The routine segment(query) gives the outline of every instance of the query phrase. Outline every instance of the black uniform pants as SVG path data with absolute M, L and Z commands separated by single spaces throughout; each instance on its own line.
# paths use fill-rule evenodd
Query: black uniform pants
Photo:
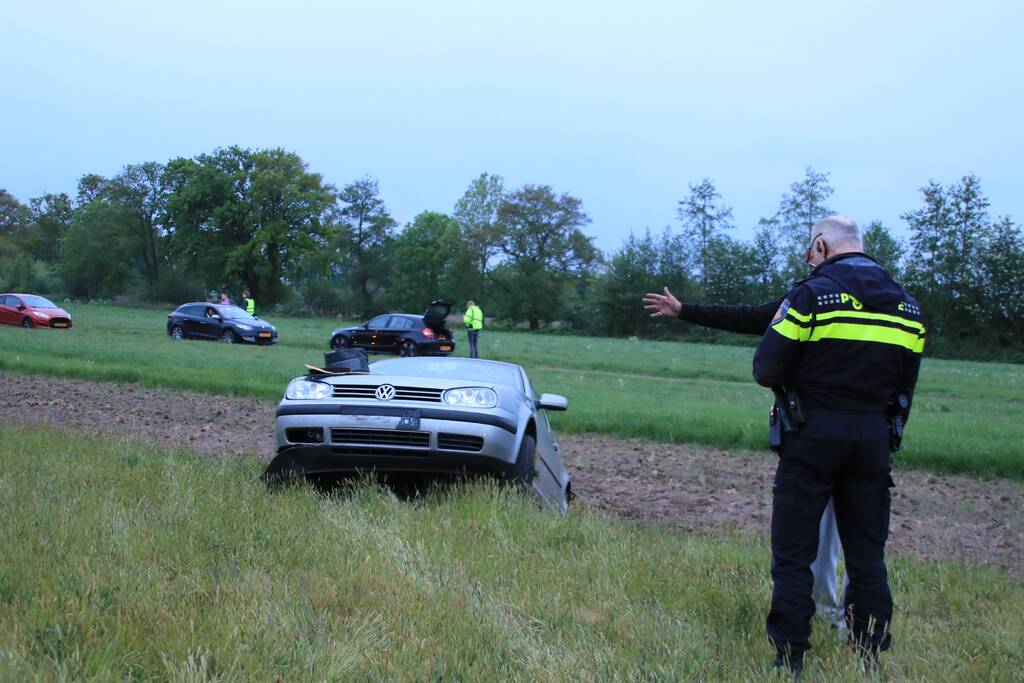
M 781 650 L 797 660 L 809 646 L 811 619 L 815 611 L 812 595 L 813 576 L 810 567 L 817 554 L 820 518 L 830 497 L 834 497 L 835 513 L 849 580 L 844 603 L 847 622 L 857 643 L 872 650 L 888 650 L 891 640 L 888 628 L 892 613 L 892 603 L 883 556 L 889 528 L 891 478 L 887 426 L 882 415 L 821 410 L 808 412 L 806 423 L 796 435 L 784 435 L 774 486 L 771 529 L 773 594 L 766 628 L 770 639 Z

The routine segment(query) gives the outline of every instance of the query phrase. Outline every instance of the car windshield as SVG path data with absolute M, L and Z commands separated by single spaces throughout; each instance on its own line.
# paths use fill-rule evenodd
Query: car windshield
M 219 309 L 222 317 L 229 319 L 240 320 L 255 320 L 255 318 L 244 310 L 235 306 L 220 306 Z
M 30 307 L 48 309 L 54 309 L 58 308 L 54 303 L 43 297 L 34 295 L 21 296 L 25 305 Z
M 468 380 L 504 385 L 523 391 L 523 386 L 518 368 L 514 365 L 485 361 L 450 358 L 422 358 L 403 358 L 382 360 L 370 364 L 370 373 L 380 375 L 395 375 L 417 377 Z

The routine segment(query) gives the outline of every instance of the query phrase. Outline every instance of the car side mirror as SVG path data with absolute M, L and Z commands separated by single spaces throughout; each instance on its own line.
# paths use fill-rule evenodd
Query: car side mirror
M 536 407 L 543 410 L 564 411 L 568 410 L 568 400 L 563 396 L 555 394 L 543 393 L 535 403 Z
M 24 311 L 26 308 L 27 307 L 23 304 L 19 304 L 17 307 L 17 310 L 22 311 Z
M 369 322 L 367 322 L 362 325 L 363 330 L 364 329 L 369 329 Z

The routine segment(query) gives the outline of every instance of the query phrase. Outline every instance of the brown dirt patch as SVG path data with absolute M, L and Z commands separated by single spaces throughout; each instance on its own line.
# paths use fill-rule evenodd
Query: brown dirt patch
M 769 529 L 771 481 L 776 460 L 767 453 L 726 451 L 706 446 L 628 440 L 592 434 L 559 436 L 562 453 L 573 476 L 574 489 L 585 503 L 639 521 L 666 524 L 690 531 L 715 534 L 727 530 L 761 536 Z M 113 435 L 147 439 L 212 455 L 273 457 L 274 403 L 256 399 L 142 388 L 136 385 L 24 376 L 0 372 L 0 422 L 38 422 Z M 974 565 L 1003 567 L 1019 578 L 1024 572 L 1024 485 L 1017 482 L 957 475 L 937 475 L 911 470 L 897 470 L 889 548 L 891 552 L 928 559 L 953 557 Z

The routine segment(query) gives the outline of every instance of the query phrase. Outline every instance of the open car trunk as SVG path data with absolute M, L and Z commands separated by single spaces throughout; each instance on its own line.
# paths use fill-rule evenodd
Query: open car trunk
M 451 311 L 454 302 L 449 300 L 436 300 L 431 302 L 430 306 L 424 314 L 423 317 L 425 324 L 429 327 L 436 333 L 441 333 L 448 334 L 450 331 L 446 324 L 446 320 Z

